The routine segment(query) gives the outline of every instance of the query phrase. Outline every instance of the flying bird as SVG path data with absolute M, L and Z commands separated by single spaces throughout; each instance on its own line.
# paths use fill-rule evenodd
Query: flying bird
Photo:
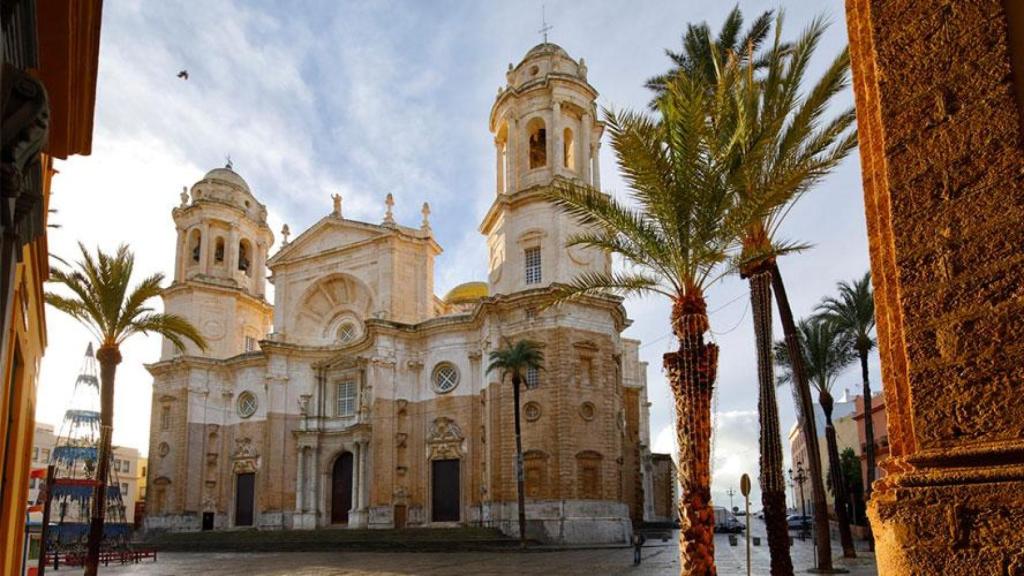
M 187 70 L 181 70 L 177 75 L 178 78 L 181 78 L 185 80 L 188 80 L 189 76 L 189 74 Z

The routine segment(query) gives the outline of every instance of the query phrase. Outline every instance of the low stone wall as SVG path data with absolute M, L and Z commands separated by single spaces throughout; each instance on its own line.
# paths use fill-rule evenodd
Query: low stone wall
M 632 535 L 632 527 L 627 504 L 619 502 L 579 500 L 560 500 L 552 501 L 526 502 L 527 538 L 550 544 L 628 544 Z M 519 536 L 518 508 L 516 503 L 493 503 L 471 510 L 470 525 L 481 522 L 483 526 L 496 527 L 508 536 Z

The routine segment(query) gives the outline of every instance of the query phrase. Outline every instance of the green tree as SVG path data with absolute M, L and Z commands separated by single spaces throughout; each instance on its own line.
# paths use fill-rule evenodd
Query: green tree
M 673 75 L 662 97 L 656 100 L 657 117 L 639 111 L 604 111 L 614 153 L 631 197 L 629 205 L 577 182 L 563 182 L 550 191 L 551 200 L 578 220 L 584 230 L 568 238 L 567 245 L 597 248 L 621 256 L 630 269 L 624 272 L 585 272 L 560 289 L 559 300 L 613 292 L 624 296 L 654 294 L 666 296 L 672 303 L 670 326 L 679 342 L 678 351 L 664 355 L 664 363 L 676 403 L 679 473 L 683 493 L 679 502 L 681 570 L 689 575 L 715 574 L 714 555 L 713 512 L 710 508 L 710 477 L 711 397 L 717 369 L 718 347 L 703 338 L 709 327 L 706 300 L 707 290 L 726 273 L 742 230 L 773 207 L 738 202 L 727 173 L 744 123 L 734 95 L 741 71 L 736 58 L 721 55 L 712 45 L 711 52 L 718 75 L 712 84 L 703 74 L 683 71 Z
M 872 334 L 876 324 L 870 272 L 866 272 L 862 278 L 853 280 L 852 283 L 842 282 L 837 284 L 838 297 L 826 297 L 817 309 L 822 317 L 833 324 L 840 330 L 846 333 L 859 357 L 862 376 L 865 421 L 867 482 L 864 488 L 865 499 L 869 499 L 875 477 L 875 440 L 872 413 L 872 396 L 868 366 L 868 356 L 877 344 Z
M 847 335 L 832 324 L 818 317 L 800 320 L 798 331 L 802 355 L 808 379 L 818 392 L 820 405 L 825 417 L 829 475 L 835 502 L 835 510 L 844 549 L 854 547 L 846 505 L 846 491 L 840 464 L 837 439 L 832 417 L 834 402 L 831 391 L 839 374 L 857 358 Z M 780 383 L 793 383 L 793 365 L 786 341 L 775 343 L 776 362 L 782 369 L 779 379 Z M 808 447 L 817 443 L 816 436 L 812 436 L 804 430 L 805 443 Z
M 113 255 L 98 249 L 94 257 L 80 242 L 81 259 L 68 269 L 53 267 L 50 273 L 51 281 L 67 288 L 71 294 L 65 295 L 47 292 L 44 298 L 48 304 L 74 318 L 88 329 L 100 344 L 96 356 L 100 366 L 101 394 L 101 430 L 96 471 L 96 485 L 93 501 L 85 573 L 89 576 L 94 576 L 97 572 L 106 508 L 106 490 L 109 473 L 116 369 L 121 360 L 120 345 L 134 334 L 157 334 L 166 338 L 179 350 L 184 350 L 187 339 L 203 350 L 207 343 L 197 329 L 185 319 L 177 315 L 156 312 L 145 303 L 160 294 L 164 275 L 159 273 L 146 278 L 129 291 L 129 286 L 134 266 L 134 255 L 122 244 Z
M 864 525 L 865 521 L 863 502 L 863 483 L 861 471 L 861 461 L 852 448 L 847 447 L 840 454 L 840 466 L 848 497 L 849 517 L 853 524 Z
M 526 547 L 526 527 L 523 454 L 521 437 L 520 390 L 523 383 L 527 381 L 527 375 L 530 370 L 539 370 L 543 368 L 544 356 L 539 343 L 528 340 L 520 340 L 514 343 L 506 341 L 506 347 L 489 352 L 489 363 L 486 372 L 499 371 L 503 381 L 506 376 L 510 376 L 513 387 L 514 423 L 516 454 L 516 472 L 520 545 Z

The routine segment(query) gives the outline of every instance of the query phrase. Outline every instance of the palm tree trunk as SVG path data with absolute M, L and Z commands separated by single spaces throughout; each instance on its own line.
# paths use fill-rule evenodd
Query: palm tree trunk
M 690 576 L 713 576 L 717 574 L 714 557 L 714 512 L 710 504 L 710 482 L 711 400 L 717 368 L 718 346 L 704 342 L 703 334 L 709 329 L 704 298 L 691 296 L 677 300 L 674 304 L 672 314 L 673 329 L 680 342 L 679 352 L 665 354 L 663 359 L 669 382 L 674 395 L 677 415 L 676 425 L 679 454 L 679 476 L 682 492 L 678 505 L 680 525 L 680 555 L 681 573 Z
M 514 405 L 514 419 L 516 450 L 516 465 L 519 533 L 521 547 L 526 547 L 526 524 L 525 505 L 524 472 L 521 432 L 520 403 L 520 390 L 521 382 L 518 374 L 514 374 L 512 379 L 513 383 Z
M 866 468 L 865 501 L 870 499 L 872 488 L 872 484 L 875 479 L 875 440 L 873 426 L 873 405 L 868 366 L 868 350 L 859 350 L 862 373 L 866 445 L 865 449 L 866 457 Z
M 860 349 L 859 353 L 862 371 L 863 389 L 863 400 L 865 424 L 865 434 L 866 444 L 865 448 L 866 462 L 866 482 L 864 488 L 864 499 L 865 505 L 870 499 L 872 491 L 872 485 L 875 479 L 876 456 L 875 451 L 875 439 L 873 425 L 873 402 L 868 369 L 868 349 Z M 874 551 L 874 539 L 871 533 L 870 520 L 867 521 L 869 550 Z
M 797 410 L 801 428 L 804 436 L 808 460 L 807 465 L 811 479 L 816 544 L 818 549 L 816 569 L 820 571 L 831 571 L 833 567 L 829 532 L 828 515 L 824 483 L 821 470 L 821 458 L 818 443 L 812 400 L 803 364 L 803 357 L 796 325 L 780 271 L 776 262 L 771 265 L 771 281 L 784 331 L 784 335 L 793 375 L 793 382 L 800 400 Z
M 771 272 L 761 267 L 748 275 L 751 297 L 751 308 L 753 313 L 758 372 L 760 441 L 760 481 L 762 501 L 771 561 L 771 575 L 776 576 L 792 576 L 793 568 L 789 547 L 789 537 L 786 510 L 785 480 L 783 473 L 781 440 L 773 368 L 772 345 Z
M 111 454 L 111 443 L 114 400 L 114 388 L 117 365 L 122 361 L 119 349 L 115 346 L 103 346 L 97 352 L 96 357 L 100 365 L 101 396 L 100 433 L 100 444 L 97 457 L 96 486 L 92 503 L 93 508 L 88 538 L 85 576 L 96 576 L 98 568 L 105 516 L 107 487 Z
M 837 439 L 832 417 L 834 402 L 827 390 L 821 389 L 819 393 L 819 400 L 824 412 L 826 423 L 826 436 L 829 464 L 829 472 L 834 498 L 834 508 L 836 515 L 844 557 L 851 558 L 856 557 L 846 506 L 847 499 L 846 492 L 846 485 L 839 459 Z

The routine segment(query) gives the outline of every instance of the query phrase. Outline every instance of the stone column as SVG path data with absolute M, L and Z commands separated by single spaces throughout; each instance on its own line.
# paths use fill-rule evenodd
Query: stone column
M 368 465 L 368 442 L 362 441 L 360 449 L 360 455 L 361 459 L 360 470 L 359 510 L 365 510 L 368 504 Z
M 579 148 L 580 156 L 578 162 L 581 167 L 580 177 L 585 184 L 592 184 L 591 177 L 591 130 L 592 116 L 588 113 L 583 113 L 581 123 L 581 133 L 579 136 L 580 144 Z
M 507 120 L 506 158 L 507 188 L 505 193 L 512 193 L 517 191 L 519 186 L 519 176 L 518 163 L 519 143 L 521 136 L 518 129 L 518 122 L 510 115 Z
M 359 509 L 359 493 L 361 481 L 361 446 L 359 442 L 355 442 L 353 448 L 353 462 L 352 481 L 351 508 L 349 514 L 349 524 L 354 526 L 356 515 Z
M 186 260 L 190 258 L 187 247 L 187 236 L 183 227 L 176 227 L 177 237 L 174 282 L 180 282 L 184 280 L 184 273 Z
M 592 172 L 593 187 L 600 190 L 600 154 L 601 142 L 597 141 L 593 147 L 593 174 Z
M 551 121 L 550 129 L 552 134 L 550 139 L 554 153 L 550 156 L 552 172 L 553 176 L 562 172 L 564 163 L 564 154 L 562 142 L 561 119 L 561 102 L 555 101 L 552 106 Z
M 210 275 L 209 265 L 212 252 L 215 246 L 214 240 L 210 234 L 210 227 L 208 222 L 203 222 L 201 227 L 200 250 L 200 256 L 199 269 L 201 274 Z
M 266 270 L 266 263 L 268 247 L 263 242 L 259 242 L 255 246 L 253 258 L 252 268 L 254 287 L 254 292 L 261 297 L 265 294 Z
M 496 138 L 495 137 L 496 161 L 496 194 L 502 194 L 505 190 L 505 179 L 504 164 L 505 160 L 504 155 L 504 149 L 505 143 Z
M 307 448 L 303 447 L 299 449 L 298 458 L 298 464 L 296 474 L 296 505 L 295 512 L 300 513 L 306 511 L 306 458 Z
M 238 271 L 239 243 L 239 230 L 237 224 L 232 224 L 229 233 L 225 248 L 225 262 L 227 269 L 227 274 L 228 278 L 234 278 Z
M 932 0 L 846 0 L 877 326 L 891 457 L 879 461 L 886 475 L 876 482 L 868 511 L 875 537 L 879 574 L 1024 574 L 1024 404 L 1019 401 L 1024 374 L 1024 302 L 1020 289 L 1024 271 L 1024 144 L 1024 74 L 1014 73 L 1024 69 L 1024 9 L 1019 2 L 996 0 L 949 3 Z

